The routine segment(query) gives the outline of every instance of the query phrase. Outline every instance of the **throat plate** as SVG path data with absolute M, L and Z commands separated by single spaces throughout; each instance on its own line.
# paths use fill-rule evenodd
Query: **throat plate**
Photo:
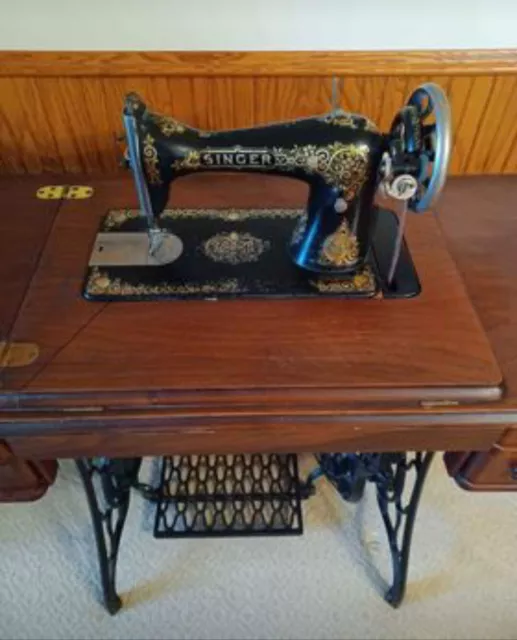
M 149 249 L 149 237 L 147 232 L 121 232 L 117 233 L 105 232 L 99 232 L 96 237 L 89 262 L 89 266 L 154 266 L 172 263 L 179 258 L 183 250 L 183 244 L 180 238 L 170 233 L 162 232 L 159 245 L 151 256 Z

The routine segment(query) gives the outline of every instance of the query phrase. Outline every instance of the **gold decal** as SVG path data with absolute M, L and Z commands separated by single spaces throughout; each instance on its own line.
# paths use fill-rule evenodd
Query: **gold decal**
M 335 126 L 344 127 L 356 130 L 363 130 L 373 132 L 378 132 L 377 126 L 369 119 L 363 116 L 342 111 L 337 111 L 339 112 L 329 114 L 323 118 L 324 121 Z
M 153 295 L 197 295 L 206 296 L 242 292 L 247 290 L 240 286 L 237 279 L 227 279 L 215 282 L 205 282 L 199 285 L 186 283 L 173 285 L 166 283 L 156 285 L 132 284 L 124 281 L 119 278 L 112 279 L 108 274 L 95 267 L 90 274 L 86 287 L 86 293 L 92 295 L 126 296 Z
M 320 175 L 327 184 L 342 189 L 345 200 L 349 201 L 353 200 L 368 177 L 369 147 L 364 144 L 346 144 L 336 142 L 326 146 L 306 145 L 289 148 L 275 147 L 270 151 L 237 147 L 233 149 L 206 148 L 199 151 L 188 151 L 184 157 L 173 161 L 172 168 L 177 171 L 193 170 L 205 167 L 225 169 L 231 168 L 247 170 L 251 169 L 264 170 L 268 168 L 282 170 L 287 173 L 298 171 L 310 175 Z
M 209 258 L 215 262 L 224 263 L 235 265 L 245 263 L 256 262 L 265 251 L 269 250 L 271 245 L 270 241 L 258 238 L 248 233 L 227 232 L 214 235 L 202 244 L 203 253 Z
M 155 139 L 149 134 L 147 134 L 144 140 L 143 147 L 143 160 L 148 178 L 150 183 L 156 185 L 161 185 L 162 183 L 159 168 L 159 161 L 157 151 L 154 145 Z
M 305 212 L 301 209 L 283 209 L 279 208 L 269 209 L 239 209 L 233 208 L 215 209 L 179 209 L 168 209 L 162 212 L 159 218 L 168 219 L 195 219 L 201 217 L 230 221 L 248 220 L 252 218 L 262 219 L 269 218 L 273 219 L 286 218 L 297 220 Z M 106 231 L 122 227 L 126 221 L 138 218 L 141 214 L 139 210 L 135 209 L 119 209 L 117 210 L 111 210 L 105 218 L 103 229 Z
M 332 278 L 322 278 L 311 280 L 310 284 L 322 293 L 338 294 L 343 293 L 358 292 L 362 292 L 370 294 L 375 292 L 376 288 L 376 282 L 374 274 L 370 267 L 366 266 L 361 272 L 353 276 L 338 279 Z
M 321 264 L 327 264 L 340 267 L 345 267 L 354 265 L 357 261 L 358 257 L 358 242 L 356 236 L 351 232 L 347 221 L 344 219 L 336 232 L 328 236 L 323 243 L 319 258 Z
M 152 117 L 154 121 L 158 126 L 160 130 L 165 136 L 169 137 L 174 134 L 179 134 L 184 133 L 187 127 L 178 121 L 171 117 L 153 114 Z

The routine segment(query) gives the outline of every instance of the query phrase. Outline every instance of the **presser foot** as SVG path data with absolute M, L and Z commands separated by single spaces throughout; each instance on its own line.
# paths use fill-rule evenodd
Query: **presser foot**
M 376 485 L 377 501 L 386 531 L 392 563 L 392 583 L 385 593 L 384 598 L 392 607 L 397 608 L 401 603 L 405 594 L 413 529 L 422 490 L 428 470 L 434 454 L 430 452 L 415 452 L 411 458 L 408 452 L 378 454 L 322 454 L 316 457 L 320 466 L 313 475 L 314 478 L 323 475 L 331 482 L 344 500 L 352 502 L 361 500 L 367 481 Z
M 97 548 L 104 606 L 112 616 L 121 608 L 122 602 L 116 590 L 116 570 L 121 538 L 129 507 L 131 487 L 136 483 L 141 462 L 141 458 L 121 459 L 97 458 L 81 458 L 75 461 L 85 489 L 90 510 Z

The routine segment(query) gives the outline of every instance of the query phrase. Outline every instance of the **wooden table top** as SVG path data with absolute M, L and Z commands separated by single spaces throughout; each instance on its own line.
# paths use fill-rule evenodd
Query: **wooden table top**
M 51 177 L 0 181 L 3 213 L 0 219 L 0 296 L 7 301 L 0 315 L 0 330 L 13 342 L 36 342 L 40 355 L 30 366 L 0 370 L 0 436 L 16 438 L 21 434 L 50 433 L 63 410 L 70 428 L 84 434 L 101 416 L 103 425 L 153 420 L 157 430 L 168 424 L 201 429 L 219 423 L 240 437 L 252 422 L 256 431 L 247 430 L 249 450 L 257 448 L 258 429 L 270 436 L 273 422 L 284 424 L 273 433 L 287 445 L 294 423 L 304 424 L 306 431 L 292 436 L 304 448 L 312 447 L 322 418 L 327 424 L 324 440 L 336 443 L 348 437 L 352 422 L 363 421 L 364 431 L 377 420 L 406 429 L 420 421 L 428 429 L 449 423 L 450 444 L 467 442 L 487 447 L 517 414 L 517 339 L 510 323 L 517 310 L 511 273 L 513 260 L 512 239 L 517 236 L 517 220 L 507 205 L 517 193 L 516 178 L 451 179 L 440 207 L 439 223 L 432 215 L 410 216 L 407 240 L 422 283 L 422 295 L 410 300 L 253 300 L 114 303 L 89 302 L 81 298 L 82 281 L 99 220 L 109 209 L 137 206 L 133 186 L 129 178 Z M 186 178 L 175 185 L 171 206 L 300 206 L 305 200 L 305 187 L 288 179 L 205 176 Z M 94 187 L 94 197 L 84 200 L 37 200 L 34 193 L 41 184 L 87 184 Z M 500 401 L 502 378 L 508 391 Z

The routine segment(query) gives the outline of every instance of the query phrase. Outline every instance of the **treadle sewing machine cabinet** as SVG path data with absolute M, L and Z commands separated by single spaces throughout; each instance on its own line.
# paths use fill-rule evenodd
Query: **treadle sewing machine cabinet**
M 412 531 L 419 498 L 433 452 L 444 451 L 448 470 L 465 489 L 514 490 L 517 484 L 517 337 L 511 318 L 517 318 L 517 284 L 513 257 L 517 222 L 508 205 L 517 198 L 517 183 L 512 178 L 456 180 L 448 184 L 439 201 L 440 217 L 424 212 L 433 208 L 445 182 L 450 144 L 448 104 L 439 87 L 431 84 L 417 88 L 385 134 L 364 117 L 335 110 L 324 116 L 244 130 L 206 133 L 150 111 L 134 93 L 125 101 L 126 157 L 137 187 L 127 178 L 11 178 L 0 182 L 3 210 L 0 220 L 0 496 L 4 501 L 40 498 L 55 478 L 57 458 L 75 458 L 86 489 L 97 543 L 105 605 L 112 614 L 122 606 L 115 585 L 117 555 L 132 488 L 157 502 L 155 533 L 157 537 L 302 533 L 302 502 L 316 490 L 318 477 L 324 475 L 346 500 L 359 501 L 367 482 L 374 482 L 392 556 L 393 580 L 385 598 L 396 607 L 404 596 Z M 143 486 L 138 477 L 141 457 L 163 455 L 160 482 Z M 316 470 L 306 478 L 299 478 L 296 453 L 313 452 Z

